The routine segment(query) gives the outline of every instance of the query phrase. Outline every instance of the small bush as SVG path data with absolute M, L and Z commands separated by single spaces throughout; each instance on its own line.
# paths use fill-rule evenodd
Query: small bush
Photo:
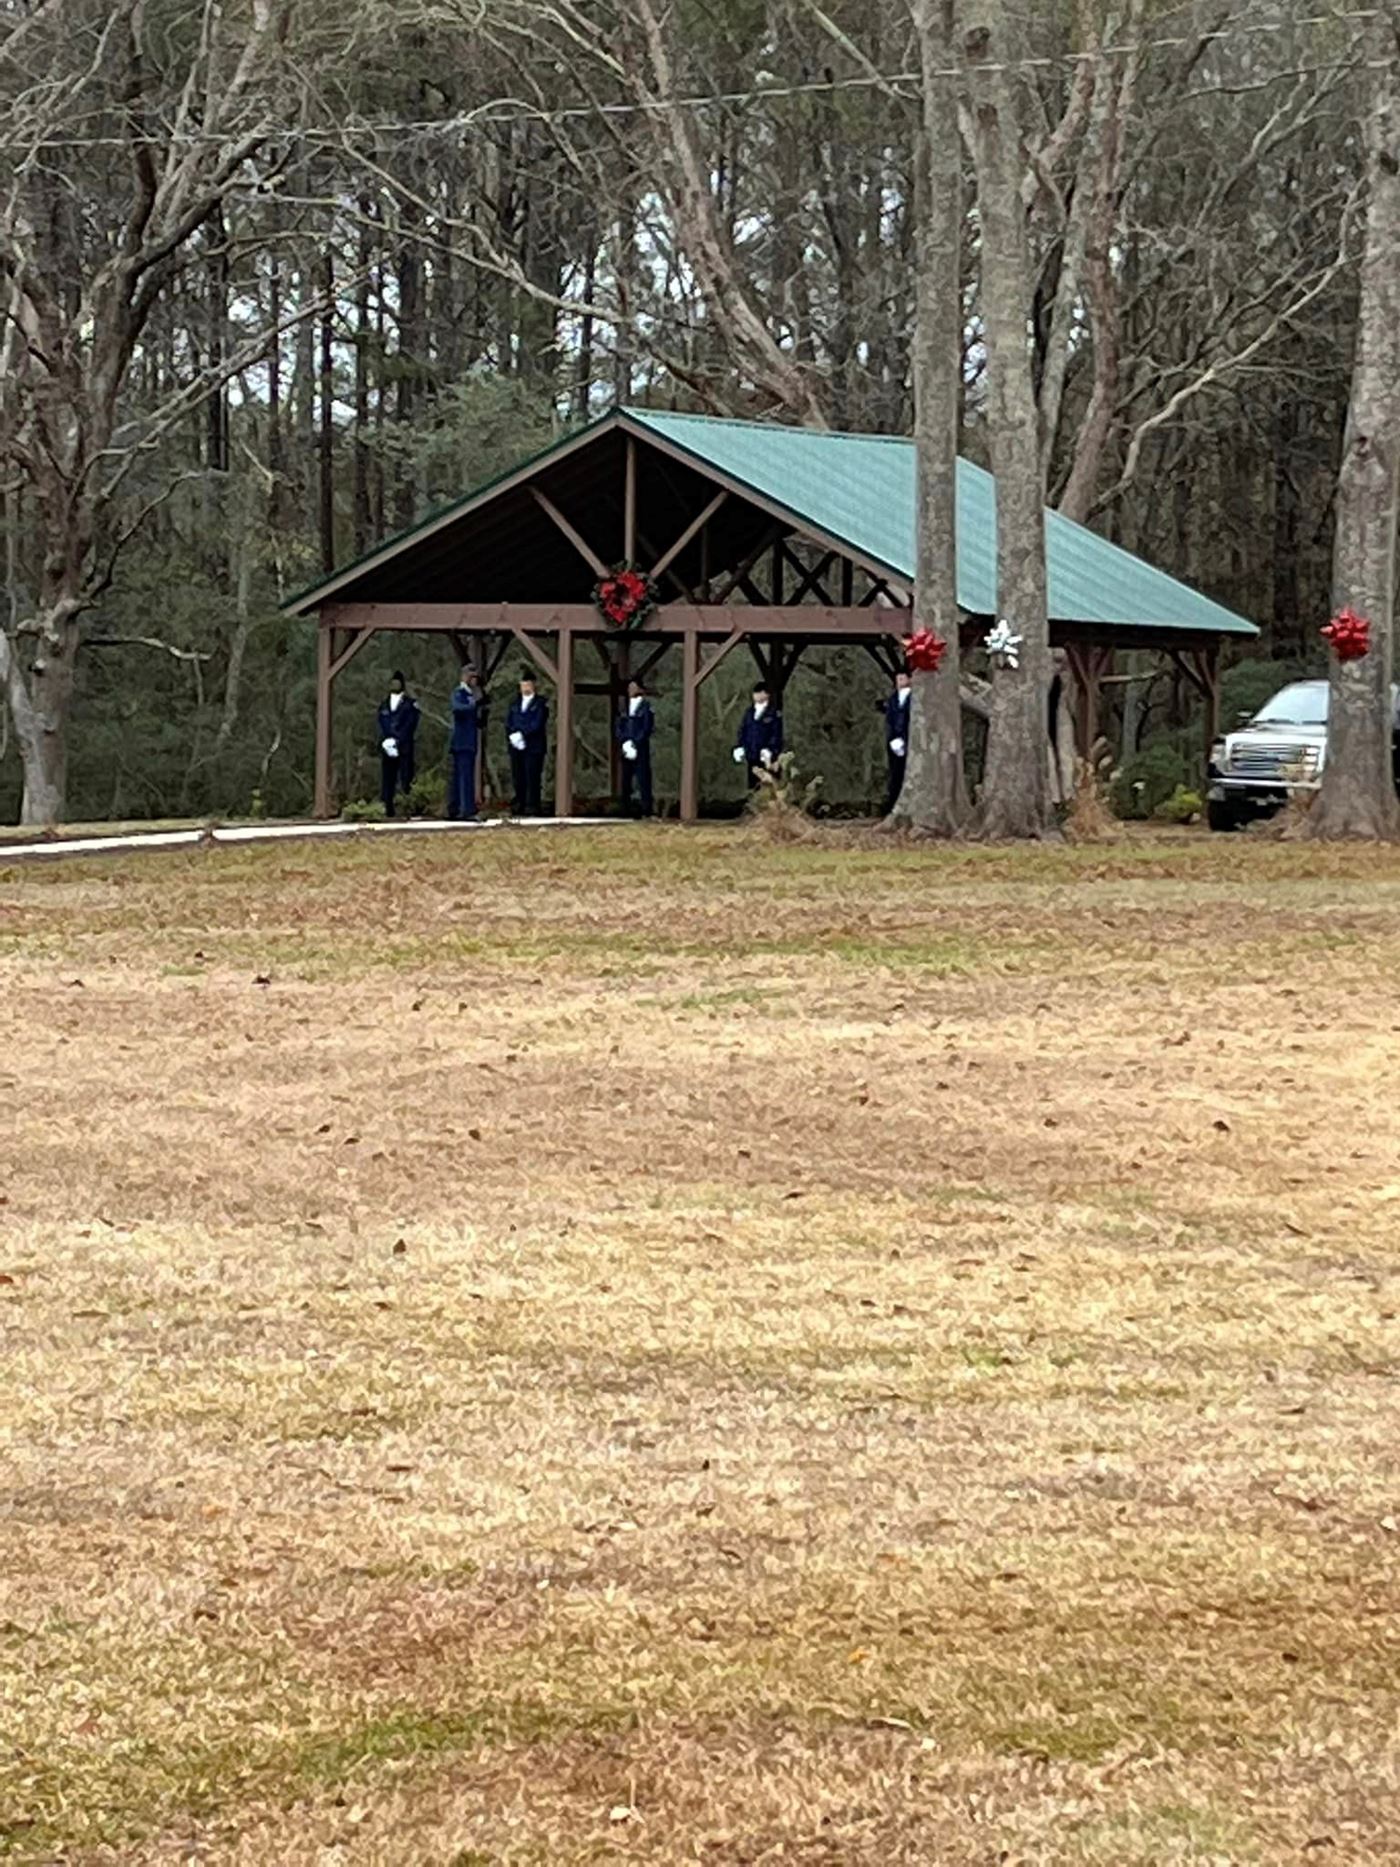
M 440 819 L 446 816 L 447 782 L 445 775 L 440 771 L 429 770 L 417 774 L 406 795 L 409 816 Z
M 1090 760 L 1077 759 L 1075 769 L 1075 788 L 1063 818 L 1064 835 L 1072 843 L 1098 843 L 1116 840 L 1122 834 L 1106 799 L 1106 772 Z
M 1203 799 L 1199 793 L 1180 784 L 1172 794 L 1156 807 L 1152 816 L 1158 821 L 1179 824 L 1189 824 L 1197 821 L 1203 812 Z
M 794 753 L 783 752 L 770 770 L 761 772 L 759 785 L 750 795 L 746 811 L 751 820 L 779 839 L 801 837 L 810 828 L 823 782 L 820 776 L 803 781 L 798 771 Z
M 347 801 L 342 808 L 340 815 L 342 821 L 363 823 L 384 821 L 386 814 L 382 802 L 377 799 L 353 799 Z
M 1147 820 L 1153 817 L 1159 806 L 1179 790 L 1185 788 L 1188 775 L 1185 759 L 1175 747 L 1165 741 L 1158 741 L 1129 759 L 1114 776 L 1112 788 L 1112 804 L 1117 817 L 1129 820 Z

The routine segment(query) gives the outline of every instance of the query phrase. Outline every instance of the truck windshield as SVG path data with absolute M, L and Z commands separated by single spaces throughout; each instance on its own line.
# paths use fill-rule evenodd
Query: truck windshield
M 1296 683 L 1280 691 L 1255 715 L 1255 723 L 1262 725 L 1324 726 L 1328 718 L 1329 688 L 1325 682 Z

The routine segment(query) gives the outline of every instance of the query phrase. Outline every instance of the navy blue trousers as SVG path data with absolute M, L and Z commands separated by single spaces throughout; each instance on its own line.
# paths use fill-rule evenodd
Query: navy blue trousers
M 477 816 L 476 783 L 476 751 L 452 752 L 448 799 L 448 816 L 456 820 L 470 820 Z

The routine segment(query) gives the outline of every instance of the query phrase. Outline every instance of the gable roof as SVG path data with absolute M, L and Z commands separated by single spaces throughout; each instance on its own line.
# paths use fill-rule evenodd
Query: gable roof
M 286 603 L 292 613 L 302 613 L 337 595 L 348 597 L 380 585 L 382 572 L 397 559 L 407 574 L 416 550 L 431 551 L 435 565 L 474 521 L 484 523 L 490 507 L 525 485 L 608 435 L 630 434 L 791 524 L 792 530 L 849 553 L 859 562 L 908 585 L 915 575 L 915 450 L 911 440 L 629 408 L 609 414 L 463 499 L 454 502 Z M 1047 512 L 1048 610 L 1053 622 L 1244 637 L 1258 635 L 1254 624 L 1086 528 L 1053 511 Z M 996 615 L 996 487 L 991 474 L 969 462 L 958 460 L 958 601 L 965 613 L 980 616 Z

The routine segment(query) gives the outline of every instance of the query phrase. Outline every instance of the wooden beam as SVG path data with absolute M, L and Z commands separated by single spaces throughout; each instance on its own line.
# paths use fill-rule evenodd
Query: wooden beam
M 574 733 L 573 710 L 574 688 L 574 636 L 570 630 L 560 632 L 558 647 L 558 664 L 556 672 L 555 815 L 561 818 L 572 817 L 574 804 Z
M 630 434 L 626 441 L 624 507 L 624 534 L 623 557 L 628 565 L 636 564 L 637 542 L 637 442 Z
M 355 633 L 347 646 L 332 660 L 330 668 L 330 677 L 332 681 L 348 666 L 372 637 L 375 632 L 372 628 L 362 628 Z
M 663 555 L 655 563 L 650 574 L 653 580 L 658 580 L 703 530 L 724 504 L 729 496 L 727 489 L 722 489 L 700 514 L 691 522 Z M 702 567 L 702 588 L 707 579 L 707 571 Z
M 729 580 L 719 592 L 715 600 L 717 605 L 723 605 L 748 577 L 766 550 L 783 535 L 776 527 L 767 533 L 738 568 L 734 571 Z
M 815 569 L 808 570 L 788 545 L 784 544 L 784 553 L 789 563 L 800 579 L 798 586 L 787 593 L 787 602 L 792 605 L 802 601 L 814 589 L 822 601 L 829 604 L 831 599 L 824 586 L 824 580 L 836 557 L 836 553 L 828 552 L 823 555 Z
M 641 661 L 635 671 L 635 678 L 640 682 L 644 682 L 652 671 L 666 655 L 671 644 L 666 641 L 652 648 L 650 653 Z
M 1097 644 L 1067 644 L 1063 652 L 1076 684 L 1075 733 L 1079 756 L 1087 761 L 1092 760 L 1094 748 L 1098 741 L 1102 676 L 1111 661 L 1113 650 Z
M 556 506 L 536 485 L 529 488 L 533 498 L 590 566 L 600 580 L 608 576 L 608 567 Z
M 692 629 L 712 640 L 723 639 L 735 628 L 767 637 L 844 637 L 851 640 L 882 639 L 902 630 L 910 614 L 903 608 L 822 605 L 710 604 L 676 601 L 660 605 L 645 622 L 628 631 L 630 641 L 680 639 Z M 450 634 L 457 630 L 550 636 L 567 629 L 579 636 L 604 636 L 610 632 L 593 604 L 506 604 L 368 603 L 337 606 L 337 626 L 388 631 Z
M 513 628 L 511 634 L 551 682 L 557 684 L 560 679 L 560 668 L 550 656 L 534 640 L 523 628 Z M 572 645 L 572 633 L 566 629 L 560 632 L 561 647 L 566 637 Z
M 332 722 L 334 637 L 333 627 L 323 618 L 317 632 L 317 696 L 313 811 L 318 819 L 330 818 L 334 813 L 332 790 L 332 761 L 333 757 Z
M 698 671 L 697 684 L 703 685 L 736 646 L 744 640 L 744 632 L 736 628 L 725 641 L 712 650 L 703 659 Z
M 697 630 L 691 629 L 683 636 L 683 670 L 681 712 L 681 767 L 679 813 L 683 823 L 697 822 L 699 814 L 699 765 L 698 761 L 700 668 L 700 637 Z

